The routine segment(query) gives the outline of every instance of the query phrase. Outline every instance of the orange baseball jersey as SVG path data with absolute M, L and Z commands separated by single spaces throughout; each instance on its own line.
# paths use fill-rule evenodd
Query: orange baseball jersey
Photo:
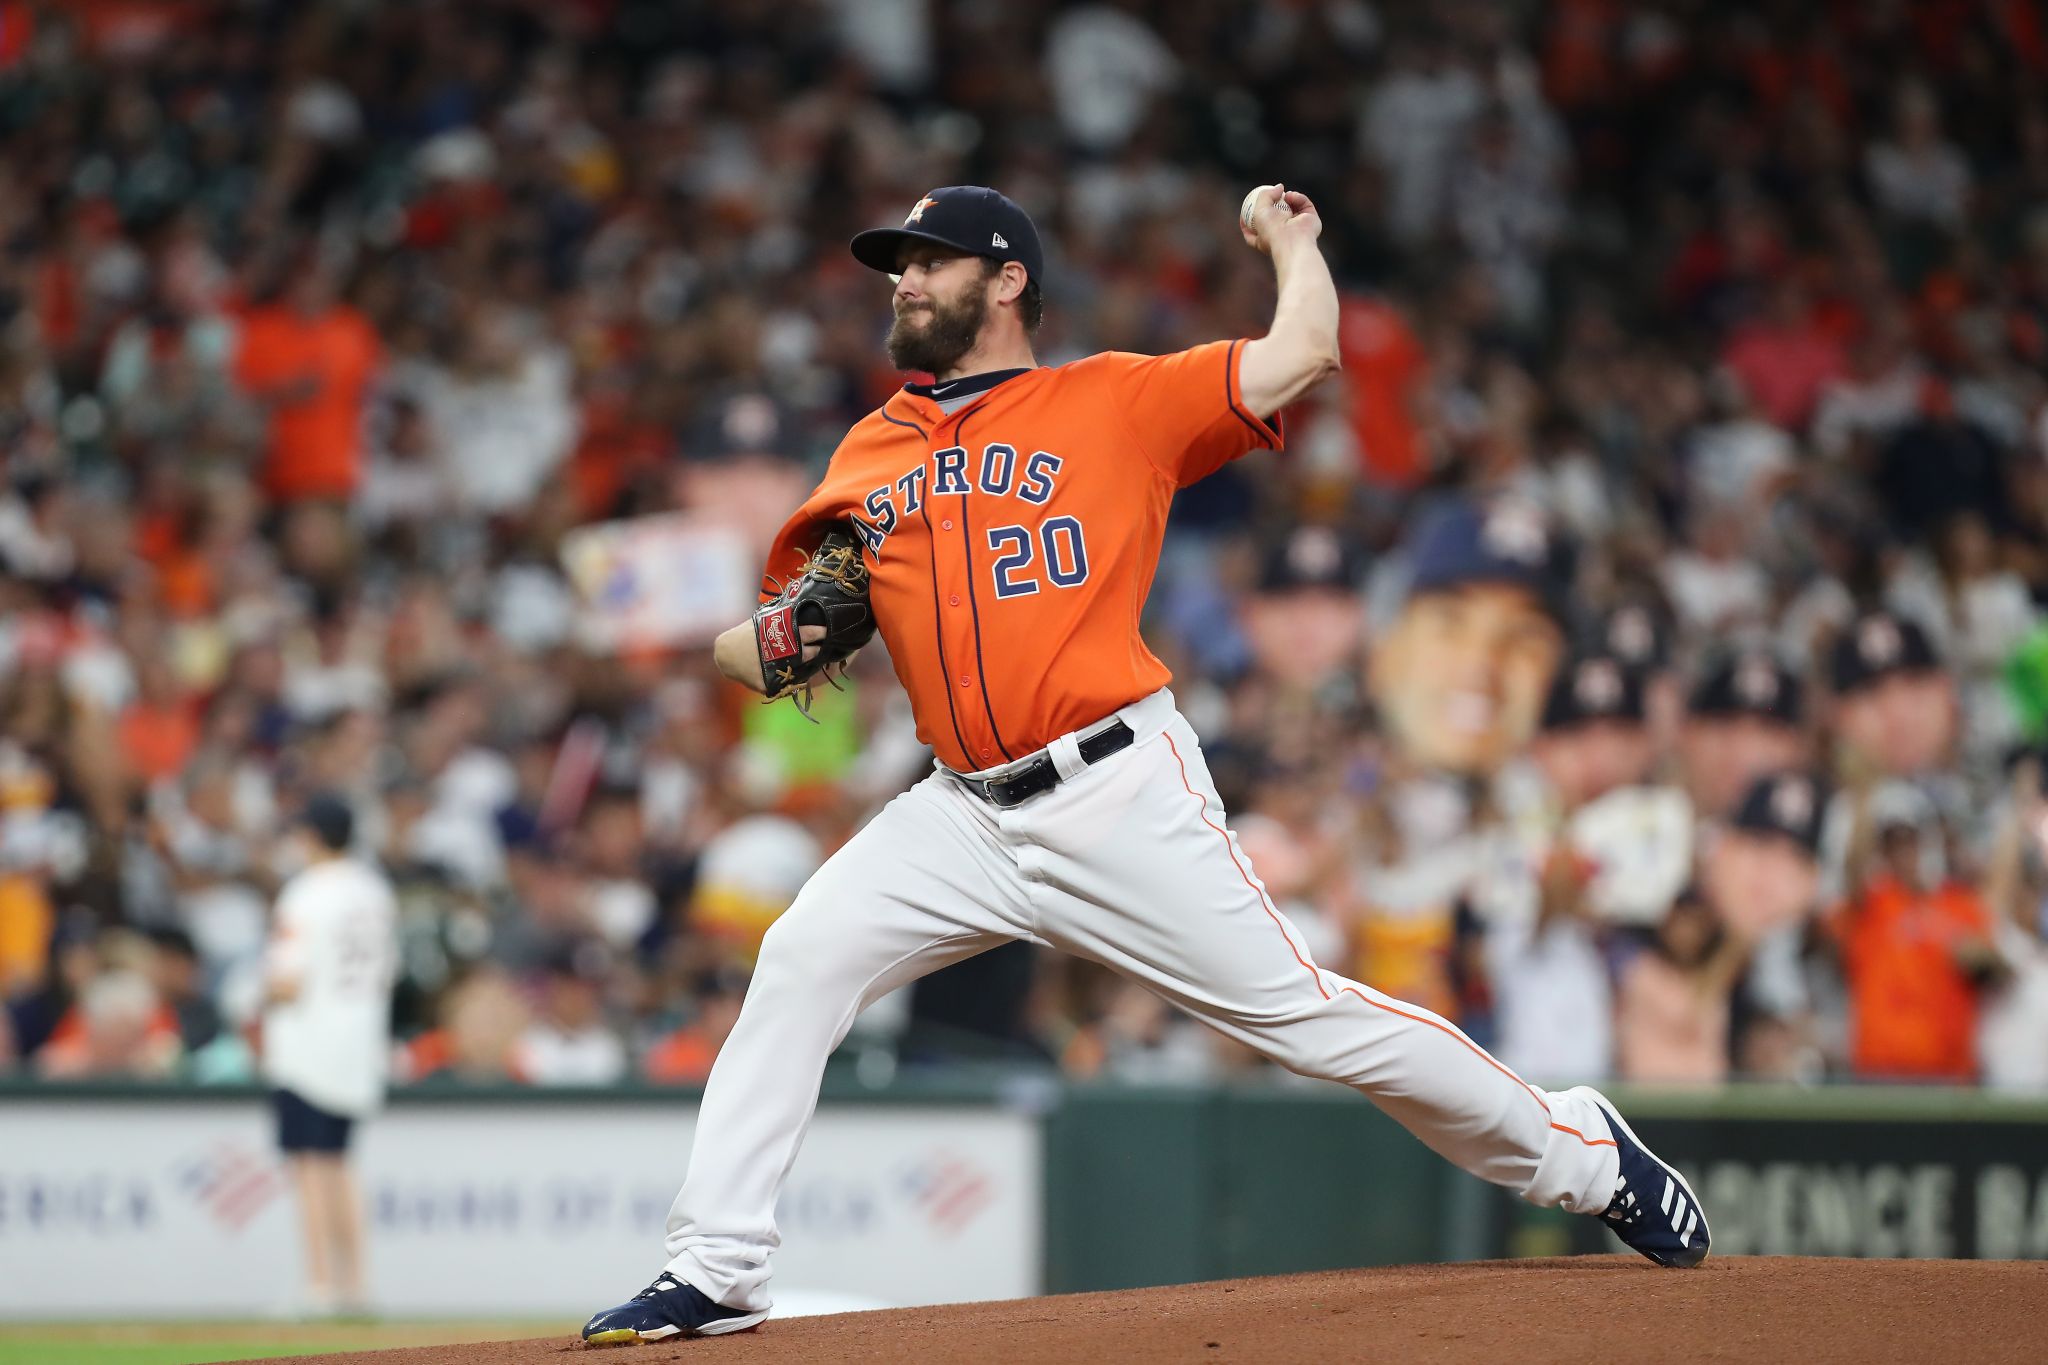
M 783 527 L 769 556 L 769 574 L 791 575 L 831 523 L 848 522 L 863 543 L 878 630 L 912 705 L 920 737 L 955 771 L 974 772 L 1017 759 L 1166 685 L 1170 674 L 1139 636 L 1140 614 L 1155 572 L 1172 495 L 1250 449 L 1281 447 L 1280 426 L 1254 417 L 1239 394 L 1242 341 L 1219 341 L 1158 358 L 1115 352 L 1015 374 L 948 413 L 926 387 L 908 386 L 854 426 L 835 452 L 821 485 Z

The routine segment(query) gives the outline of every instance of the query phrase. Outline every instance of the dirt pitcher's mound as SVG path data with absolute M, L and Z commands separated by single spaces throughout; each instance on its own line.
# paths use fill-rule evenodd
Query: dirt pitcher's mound
M 2039 1365 L 2048 1359 L 2048 1266 L 2022 1263 L 1730 1258 L 1687 1272 L 1660 1270 L 1632 1257 L 1584 1258 L 1361 1270 L 774 1321 L 753 1334 L 616 1348 L 584 1348 L 570 1337 L 317 1357 L 328 1365 L 645 1365 L 674 1361 L 743 1365 L 825 1361 L 1070 1363 L 1102 1361 L 1300 1362 L 1306 1360 L 1540 1365 L 1544 1362 L 1856 1362 L 2009 1362 Z

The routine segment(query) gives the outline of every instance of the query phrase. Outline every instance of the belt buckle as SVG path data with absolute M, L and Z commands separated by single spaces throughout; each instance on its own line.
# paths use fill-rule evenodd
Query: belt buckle
M 1039 763 L 1027 763 L 1024 767 L 1003 779 L 970 779 L 970 784 L 985 802 L 999 809 L 1012 809 L 1030 797 L 1050 788 L 1049 786 L 1026 792 L 1011 799 L 1008 795 L 1040 772 Z M 1039 762 L 1050 768 L 1050 760 L 1042 757 Z M 1057 773 L 1054 769 L 1053 785 L 1058 785 Z
M 1028 765 L 1010 777 L 988 784 L 990 788 L 989 801 L 1000 809 L 1012 809 L 1037 792 L 1028 792 L 1011 799 L 1006 799 L 1037 772 L 1036 766 Z M 996 788 L 1002 789 L 1000 796 Z
M 955 774 L 961 784 L 985 803 L 1002 809 L 1003 803 L 998 799 L 997 788 L 1003 784 L 991 779 L 981 779 Z

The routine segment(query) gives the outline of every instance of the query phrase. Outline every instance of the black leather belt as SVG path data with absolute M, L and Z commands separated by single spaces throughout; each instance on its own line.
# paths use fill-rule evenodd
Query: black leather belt
M 1040 754 L 1011 776 L 992 780 L 979 780 L 955 773 L 956 780 L 987 802 L 1000 808 L 1013 807 L 1032 797 L 1054 788 L 1062 780 L 1049 754 Z M 1091 765 L 1127 748 L 1134 742 L 1134 732 L 1119 718 L 1107 727 L 1079 742 L 1079 756 L 1084 764 Z

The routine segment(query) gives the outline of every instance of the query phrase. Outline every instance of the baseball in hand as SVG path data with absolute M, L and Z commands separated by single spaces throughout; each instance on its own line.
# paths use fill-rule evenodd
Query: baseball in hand
M 1262 252 L 1270 252 L 1271 235 L 1296 217 L 1313 214 L 1315 209 L 1305 194 L 1287 191 L 1282 184 L 1256 186 L 1245 196 L 1240 209 L 1241 234 L 1248 245 Z

